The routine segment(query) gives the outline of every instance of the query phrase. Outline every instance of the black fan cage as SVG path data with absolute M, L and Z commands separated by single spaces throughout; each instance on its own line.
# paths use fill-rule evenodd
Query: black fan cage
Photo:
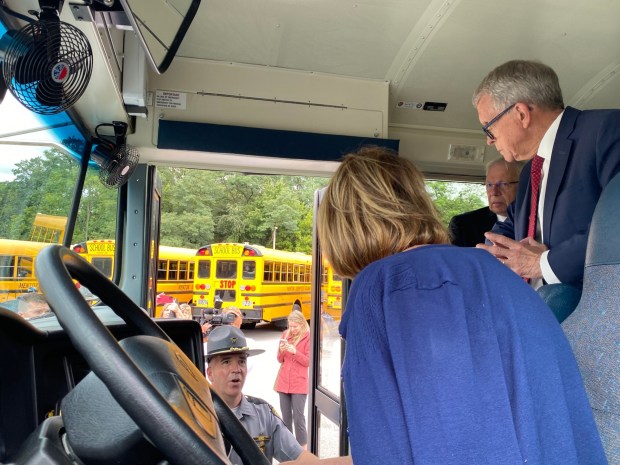
M 88 40 L 82 31 L 71 25 L 60 21 L 40 21 L 28 24 L 17 32 L 6 49 L 3 70 L 3 77 L 10 91 L 18 101 L 33 112 L 46 115 L 57 114 L 71 107 L 83 94 L 90 80 L 93 65 L 92 50 Z
M 121 186 L 126 183 L 138 164 L 139 160 L 139 153 L 137 149 L 129 145 L 123 144 L 115 149 L 112 156 L 100 167 L 99 174 L 100 181 L 108 188 L 116 188 Z

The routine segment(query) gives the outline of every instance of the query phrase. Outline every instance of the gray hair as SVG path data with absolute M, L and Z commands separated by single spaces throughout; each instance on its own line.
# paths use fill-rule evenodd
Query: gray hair
M 518 180 L 521 171 L 525 163 L 525 162 L 516 161 L 514 162 L 508 162 L 503 158 L 500 157 L 491 161 L 486 164 L 486 168 L 485 173 L 488 175 L 489 170 L 494 166 L 499 165 L 503 165 L 505 168 L 509 176 L 513 179 Z
M 558 77 L 552 68 L 537 61 L 513 60 L 501 65 L 492 70 L 483 80 L 473 94 L 472 102 L 475 108 L 481 97 L 486 94 L 490 96 L 498 111 L 517 102 L 522 102 L 550 110 L 564 109 L 563 99 Z

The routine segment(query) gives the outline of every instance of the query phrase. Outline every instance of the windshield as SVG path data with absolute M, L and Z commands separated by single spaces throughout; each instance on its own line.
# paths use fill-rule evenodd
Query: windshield
M 64 237 L 80 166 L 80 156 L 84 149 L 84 138 L 66 113 L 49 116 L 36 115 L 20 105 L 8 92 L 0 107 L 0 219 L 0 305 L 32 321 L 48 315 L 50 310 L 41 294 L 35 272 L 35 259 L 40 250 L 51 243 L 62 243 Z M 86 240 L 91 237 L 114 237 L 117 191 L 105 188 L 98 180 L 98 171 L 89 167 L 72 242 Z M 91 302 L 95 302 L 87 288 L 80 290 Z

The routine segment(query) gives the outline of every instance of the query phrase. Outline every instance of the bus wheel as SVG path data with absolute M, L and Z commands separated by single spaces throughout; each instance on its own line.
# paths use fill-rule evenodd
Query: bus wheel
M 242 329 L 255 329 L 257 323 L 255 322 L 250 322 L 248 323 L 242 323 L 241 328 Z

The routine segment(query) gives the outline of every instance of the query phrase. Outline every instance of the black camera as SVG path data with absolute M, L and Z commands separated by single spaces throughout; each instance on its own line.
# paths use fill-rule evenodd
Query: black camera
M 197 317 L 201 326 L 205 323 L 210 323 L 211 327 L 207 332 L 203 333 L 203 337 L 206 337 L 216 326 L 225 325 L 231 325 L 235 320 L 237 316 L 233 313 L 228 313 L 224 314 L 222 308 L 223 300 L 217 295 L 214 300 L 214 308 L 209 308 L 199 309 L 199 315 L 194 314 L 194 318 Z

